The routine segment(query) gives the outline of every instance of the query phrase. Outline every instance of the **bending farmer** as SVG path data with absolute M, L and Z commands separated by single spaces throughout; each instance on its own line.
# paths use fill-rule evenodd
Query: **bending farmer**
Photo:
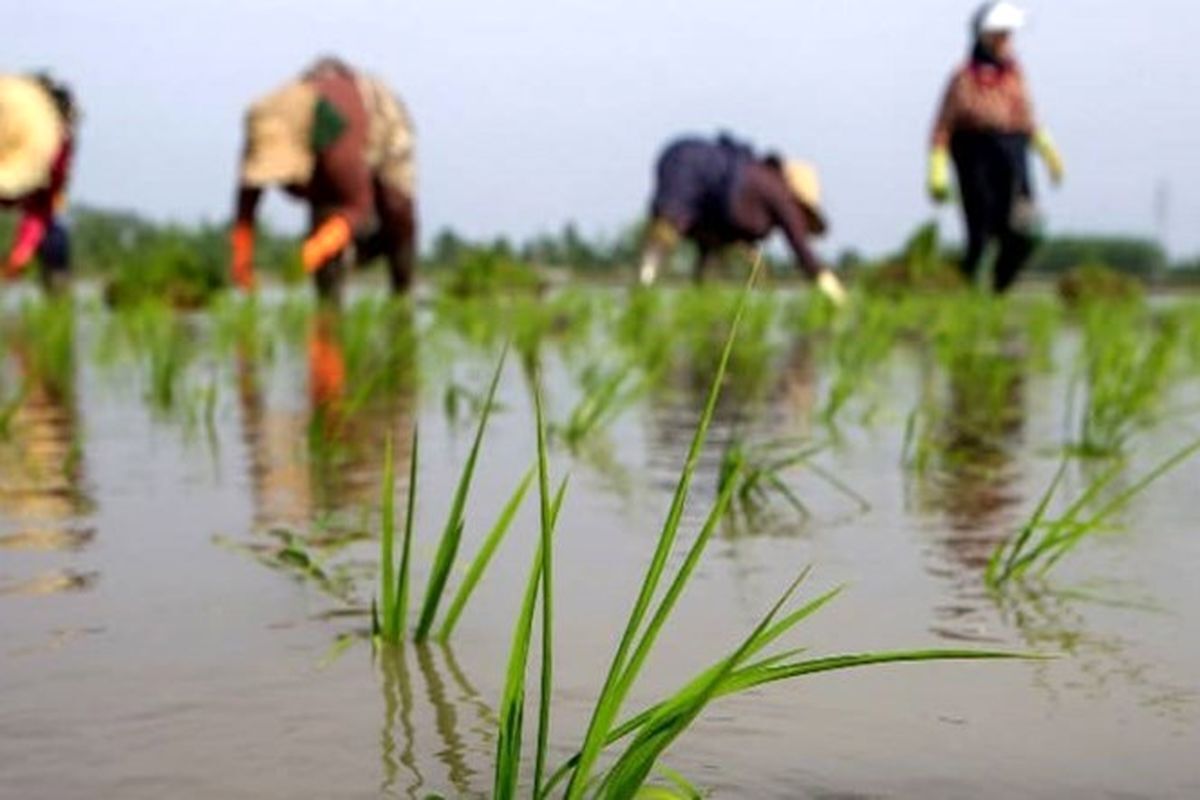
M 810 165 L 774 156 L 759 157 L 746 145 L 723 135 L 714 141 L 691 138 L 679 139 L 667 147 L 657 162 L 656 185 L 651 205 L 651 221 L 643 251 L 639 275 L 642 285 L 653 283 L 661 266 L 682 236 L 697 244 L 699 255 L 694 276 L 700 280 L 707 262 L 720 249 L 735 243 L 756 243 L 781 228 L 790 245 L 799 267 L 838 305 L 845 301 L 845 291 L 836 276 L 820 262 L 809 246 L 809 237 L 822 235 L 828 226 L 820 202 L 820 186 L 816 172 Z
M 13 243 L 5 260 L 3 270 L 6 279 L 17 279 L 35 257 L 40 261 L 42 285 L 51 292 L 64 288 L 67 282 L 69 265 L 69 236 L 60 216 L 66 204 L 66 191 L 72 160 L 77 116 L 72 96 L 68 88 L 45 75 L 31 76 L 0 76 L 0 205 L 16 207 L 21 213 Z
M 1010 287 L 1032 253 L 1042 225 L 1036 207 L 1027 151 L 1032 142 L 1043 158 L 1056 186 L 1063 178 L 1063 163 L 1048 133 L 1037 126 L 1024 77 L 1014 57 L 1012 35 L 1024 25 L 1025 12 L 1006 1 L 985 4 L 972 19 L 973 46 L 968 62 L 954 74 L 947 89 L 934 127 L 927 188 L 935 202 L 945 202 L 950 196 L 949 164 L 953 158 L 966 225 L 967 244 L 961 268 L 967 278 L 973 281 L 989 243 L 994 241 L 998 246 L 993 278 L 996 292 Z
M 311 227 L 301 252 L 304 269 L 314 277 L 320 296 L 337 300 L 347 267 L 382 256 L 387 259 L 393 291 L 407 292 L 414 276 L 416 235 L 412 126 L 404 106 L 380 81 L 355 71 L 336 59 L 324 59 L 295 81 L 255 103 L 247 114 L 245 147 L 241 165 L 236 220 L 231 236 L 233 281 L 247 290 L 254 285 L 253 260 L 255 215 L 263 187 L 277 185 L 310 205 Z

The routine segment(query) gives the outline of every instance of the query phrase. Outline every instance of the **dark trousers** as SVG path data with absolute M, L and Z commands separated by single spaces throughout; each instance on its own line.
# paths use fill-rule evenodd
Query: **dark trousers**
M 988 244 L 995 242 L 999 247 L 992 277 L 996 292 L 1006 292 L 1027 263 L 1036 245 L 1036 237 L 1032 229 L 1033 192 L 1028 165 L 1029 136 L 1021 135 L 959 132 L 951 140 L 951 152 L 956 168 L 966 226 L 967 244 L 960 268 L 969 281 L 974 281 Z
M 38 249 L 37 255 L 40 267 L 40 278 L 44 288 L 49 292 L 54 292 L 65 288 L 69 280 L 71 247 L 69 232 L 60 219 L 55 217 L 51 222 Z

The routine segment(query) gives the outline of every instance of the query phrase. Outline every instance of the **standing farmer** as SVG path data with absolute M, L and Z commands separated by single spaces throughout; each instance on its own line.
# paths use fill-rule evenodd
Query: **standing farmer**
M 1039 233 L 1040 221 L 1035 205 L 1028 155 L 1031 142 L 1043 158 L 1055 186 L 1062 182 L 1064 166 L 1049 134 L 1037 125 L 1025 80 L 1014 55 L 1013 33 L 1024 26 L 1025 12 L 1008 2 L 992 2 L 983 6 L 972 19 L 973 46 L 968 61 L 952 75 L 934 126 L 927 187 L 934 202 L 943 203 L 951 197 L 949 163 L 954 161 L 966 224 L 967 244 L 961 268 L 968 280 L 973 280 L 989 243 L 995 241 L 998 246 L 993 279 L 996 292 L 1008 290 L 1032 253 Z
M 719 250 L 733 243 L 758 243 L 777 229 L 782 230 L 802 271 L 836 304 L 844 303 L 847 294 L 835 274 L 821 263 L 809 246 L 809 237 L 822 235 L 828 226 L 820 201 L 820 185 L 815 169 L 803 162 L 782 159 L 774 154 L 761 159 L 746 145 L 723 134 L 714 141 L 687 137 L 671 143 L 659 158 L 649 227 L 638 276 L 642 285 L 650 285 L 681 236 L 697 244 L 699 255 L 694 275 L 700 281 L 707 263 Z
M 306 273 L 313 274 L 320 296 L 337 301 L 347 268 L 383 255 L 387 260 L 393 292 L 407 292 L 414 276 L 416 236 L 412 126 L 405 107 L 379 80 L 359 73 L 337 59 L 323 59 L 299 78 L 255 103 L 247 113 L 245 145 L 241 165 L 236 217 L 231 239 L 233 281 L 246 290 L 253 287 L 254 219 L 263 188 L 276 184 L 310 206 L 310 232 L 302 247 L 301 257 Z
M 21 215 L 13 242 L 3 265 L 4 278 L 15 280 L 36 256 L 40 262 L 42 283 L 49 292 L 65 288 L 69 265 L 69 235 L 59 216 L 66 203 L 66 191 L 74 148 L 76 111 L 70 90 L 45 75 L 25 76 L 0 76 L 0 205 L 17 207 Z

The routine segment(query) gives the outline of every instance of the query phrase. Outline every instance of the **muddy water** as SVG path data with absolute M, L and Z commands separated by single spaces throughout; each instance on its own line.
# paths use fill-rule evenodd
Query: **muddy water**
M 491 781 L 494 711 L 535 530 L 532 507 L 524 509 L 449 647 L 414 647 L 380 660 L 362 642 L 332 653 L 339 636 L 364 628 L 374 549 L 352 542 L 340 553 L 343 599 L 255 560 L 277 543 L 271 528 L 317 529 L 333 537 L 356 529 L 362 510 L 374 504 L 384 439 L 391 433 L 402 452 L 414 422 L 422 431 L 417 578 L 422 579 L 473 429 L 469 410 L 449 411 L 447 386 L 483 387 L 493 357 L 457 344 L 422 340 L 395 389 L 341 428 L 336 452 L 310 446 L 315 412 L 342 388 L 309 346 L 202 360 L 197 385 L 216 386 L 216 405 L 204 423 L 165 417 L 144 401 L 145 375 L 134 364 L 93 358 L 101 322 L 90 318 L 76 328 L 70 381 L 27 384 L 0 448 L 0 798 L 53 798 L 486 796 Z M 714 543 L 635 695 L 637 707 L 676 686 L 737 642 L 804 566 L 814 565 L 809 594 L 847 583 L 843 596 L 788 639 L 819 654 L 924 646 L 995 646 L 1054 654 L 1043 661 L 894 666 L 810 678 L 719 702 L 668 755 L 666 764 L 723 797 L 1200 797 L 1200 638 L 1194 611 L 1200 604 L 1195 500 L 1200 461 L 1152 486 L 1126 513 L 1127 530 L 1091 542 L 1063 563 L 1048 587 L 998 604 L 981 589 L 982 566 L 995 543 L 1027 517 L 1057 468 L 1066 390 L 1064 374 L 1024 370 L 1012 386 L 1011 413 L 985 447 L 965 442 L 959 469 L 902 470 L 905 416 L 929 381 L 922 354 L 905 351 L 892 360 L 815 461 L 869 501 L 869 509 L 805 469 L 787 473 L 809 516 L 776 501 L 759 516 L 733 519 Z M 640 398 L 576 455 L 557 449 L 554 472 L 573 476 L 558 540 L 555 756 L 566 757 L 579 736 L 657 533 L 703 397 L 703 381 L 683 364 L 664 387 Z M 701 468 L 681 547 L 694 533 L 714 493 L 721 445 L 733 436 L 828 439 L 814 411 L 828 384 L 806 341 L 796 340 L 777 349 L 761 400 L 723 403 Z M 534 455 L 528 382 L 515 362 L 505 373 L 470 507 L 464 553 L 471 553 Z M 564 420 L 579 394 L 576 357 L 548 346 L 542 356 L 551 419 Z M 1181 421 L 1140 435 L 1133 459 L 1136 474 L 1196 432 Z M 969 386 L 933 389 L 948 414 L 969 404 Z M 7 388 L 26 366 L 17 339 L 7 338 Z M 1087 479 L 1082 467 L 1068 475 L 1072 489 Z M 1063 363 L 1074 345 L 1067 337 L 1057 353 Z

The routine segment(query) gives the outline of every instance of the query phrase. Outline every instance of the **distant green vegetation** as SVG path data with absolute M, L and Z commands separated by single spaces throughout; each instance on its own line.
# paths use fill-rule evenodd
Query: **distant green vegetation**
M 110 302 L 124 305 L 149 296 L 163 297 L 178 307 L 199 307 L 229 285 L 227 224 L 159 222 L 133 213 L 78 205 L 69 214 L 76 274 L 101 278 Z M 422 271 L 448 292 L 459 295 L 544 288 L 549 269 L 616 281 L 627 280 L 638 257 L 642 226 L 629 224 L 614 235 L 586 235 L 570 222 L 557 231 L 540 233 L 519 241 L 508 239 L 472 240 L 447 227 L 434 235 L 422 255 Z M 1139 294 L 1137 283 L 1153 281 L 1175 285 L 1200 282 L 1200 257 L 1171 264 L 1162 248 L 1152 240 L 1135 237 L 1072 235 L 1047 239 L 1035 254 L 1028 272 L 1060 279 L 1060 290 L 1069 302 L 1098 296 L 1128 298 Z M 935 222 L 917 227 L 898 252 L 877 258 L 866 258 L 850 249 L 834 260 L 851 280 L 861 281 L 869 292 L 888 295 L 912 289 L 935 292 L 956 291 L 964 284 L 955 266 L 961 254 L 946 243 Z M 256 268 L 261 275 L 291 283 L 304 279 L 299 263 L 299 237 L 260 229 L 256 246 Z M 784 279 L 798 279 L 799 274 L 783 251 L 771 249 L 764 257 L 764 272 Z M 728 268 L 717 273 L 738 280 L 745 274 L 745 255 L 734 247 L 723 260 Z M 0 248 L 11 240 L 16 214 L 0 214 Z M 684 245 L 675 260 L 680 270 L 695 255 Z

